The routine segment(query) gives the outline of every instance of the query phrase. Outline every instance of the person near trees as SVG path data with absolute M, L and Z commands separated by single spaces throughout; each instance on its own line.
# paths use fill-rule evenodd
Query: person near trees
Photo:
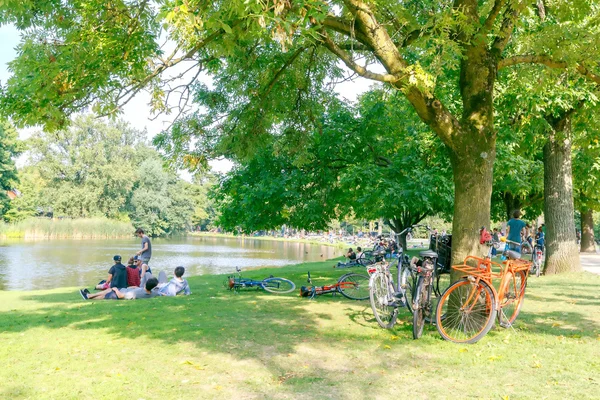
M 138 228 L 135 233 L 142 240 L 141 244 L 143 248 L 135 254 L 140 256 L 144 264 L 148 265 L 152 255 L 152 247 L 150 239 L 146 234 L 145 236 L 144 229 Z
M 526 223 L 522 220 L 520 218 L 522 214 L 520 210 L 515 210 L 513 213 L 513 217 L 507 223 L 507 232 L 506 230 L 508 240 L 514 242 L 521 243 L 521 236 L 524 229 L 526 227 Z M 518 250 L 518 246 L 510 243 L 509 248 L 514 250 Z
M 536 243 L 542 250 L 544 249 L 545 241 L 545 235 L 543 231 L 543 227 L 541 226 L 539 226 L 537 231 L 535 239 L 536 239 Z
M 97 290 L 103 290 L 116 287 L 121 288 L 127 288 L 127 273 L 126 268 L 121 262 L 121 255 L 116 255 L 112 258 L 115 264 L 109 269 L 108 274 L 106 281 L 99 284 L 96 287 Z

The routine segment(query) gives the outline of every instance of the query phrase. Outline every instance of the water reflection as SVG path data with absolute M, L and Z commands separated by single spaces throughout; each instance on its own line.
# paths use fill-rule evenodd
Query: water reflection
M 119 240 L 79 240 L 29 241 L 15 240 L 0 242 L 0 290 L 29 290 L 71 286 L 89 287 L 105 277 L 115 254 L 120 254 L 123 258 L 124 262 L 140 248 L 139 238 Z M 276 267 L 303 262 L 324 260 L 343 254 L 341 250 L 326 246 L 302 243 L 271 241 L 266 240 L 206 237 L 189 237 L 176 239 L 153 239 L 153 253 L 151 265 L 154 271 L 165 270 L 170 274 L 176 265 L 183 265 L 186 269 L 186 276 L 231 272 L 238 266 L 246 269 L 265 267 Z

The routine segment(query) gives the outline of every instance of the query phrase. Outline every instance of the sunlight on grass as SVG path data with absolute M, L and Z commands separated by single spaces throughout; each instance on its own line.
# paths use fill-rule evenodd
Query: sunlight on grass
M 129 301 L 83 302 L 74 289 L 27 292 L 0 292 L 0 359 L 11 368 L 0 369 L 0 398 L 172 398 L 276 398 L 280 399 L 337 398 L 355 399 L 396 397 L 410 392 L 414 398 L 593 398 L 597 392 L 600 349 L 600 277 L 584 273 L 530 279 L 522 311 L 513 328 L 504 330 L 498 326 L 476 345 L 460 346 L 441 340 L 434 326 L 426 325 L 423 339 L 412 341 L 412 318 L 406 310 L 401 311 L 397 325 L 391 330 L 380 329 L 373 318 L 368 301 L 352 301 L 341 296 L 323 295 L 311 300 L 300 298 L 298 291 L 284 295 L 273 295 L 257 290 L 242 290 L 237 295 L 221 287 L 223 276 L 201 276 L 189 278 L 194 294 L 188 297 Z M 305 285 L 307 269 L 319 284 L 335 282 L 343 272 L 331 270 L 331 261 L 286 267 L 276 270 L 276 275 L 292 279 L 298 287 Z M 248 277 L 255 278 L 275 271 L 248 271 Z

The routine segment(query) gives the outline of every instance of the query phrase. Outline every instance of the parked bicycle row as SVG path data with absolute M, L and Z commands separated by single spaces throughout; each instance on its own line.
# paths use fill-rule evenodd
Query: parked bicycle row
M 484 227 L 480 232 L 480 244 L 488 246 L 487 254 L 482 257 L 471 255 L 465 258 L 462 264 L 452 266 L 453 270 L 460 273 L 461 278 L 451 283 L 441 278 L 448 272 L 435 251 L 429 249 L 420 252 L 418 257 L 409 258 L 400 246 L 393 258 L 387 257 L 386 249 L 373 250 L 358 262 L 343 267 L 364 268 L 364 272 L 352 272 L 343 274 L 337 281 L 327 285 L 315 286 L 308 271 L 308 286 L 300 287 L 300 296 L 311 299 L 324 294 L 340 294 L 351 300 L 369 300 L 375 320 L 382 328 L 391 329 L 396 323 L 400 309 L 405 307 L 412 315 L 413 339 L 421 338 L 426 323 L 433 324 L 444 339 L 457 343 L 475 343 L 485 336 L 493 326 L 496 319 L 503 328 L 510 328 L 518 316 L 523 302 L 528 277 L 531 271 L 537 275 L 541 272 L 542 251 L 525 241 L 520 243 L 501 238 L 497 241 Z M 275 293 L 291 293 L 296 285 L 288 279 L 270 276 L 261 281 L 241 277 L 241 270 L 237 267 L 237 275 L 228 277 L 224 285 L 237 293 L 238 289 L 254 287 Z M 495 252 L 502 248 L 499 262 L 493 261 Z M 405 234 L 417 226 L 412 226 L 399 234 Z M 529 255 L 531 259 L 524 259 Z

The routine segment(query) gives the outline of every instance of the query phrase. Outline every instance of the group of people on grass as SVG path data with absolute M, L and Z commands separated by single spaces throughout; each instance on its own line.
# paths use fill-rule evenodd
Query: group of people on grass
M 127 266 L 123 265 L 121 256 L 116 254 L 113 258 L 114 264 L 109 270 L 107 279 L 100 282 L 95 288 L 98 292 L 92 294 L 87 288 L 79 291 L 84 300 L 142 299 L 160 296 L 175 296 L 181 294 L 187 295 L 192 294 L 187 281 L 183 277 L 185 270 L 183 266 L 175 267 L 174 276 L 169 282 L 165 272 L 161 271 L 157 278 L 153 276 L 149 263 L 152 254 L 151 241 L 142 229 L 138 229 L 135 234 L 142 239 L 142 249 L 129 259 Z

